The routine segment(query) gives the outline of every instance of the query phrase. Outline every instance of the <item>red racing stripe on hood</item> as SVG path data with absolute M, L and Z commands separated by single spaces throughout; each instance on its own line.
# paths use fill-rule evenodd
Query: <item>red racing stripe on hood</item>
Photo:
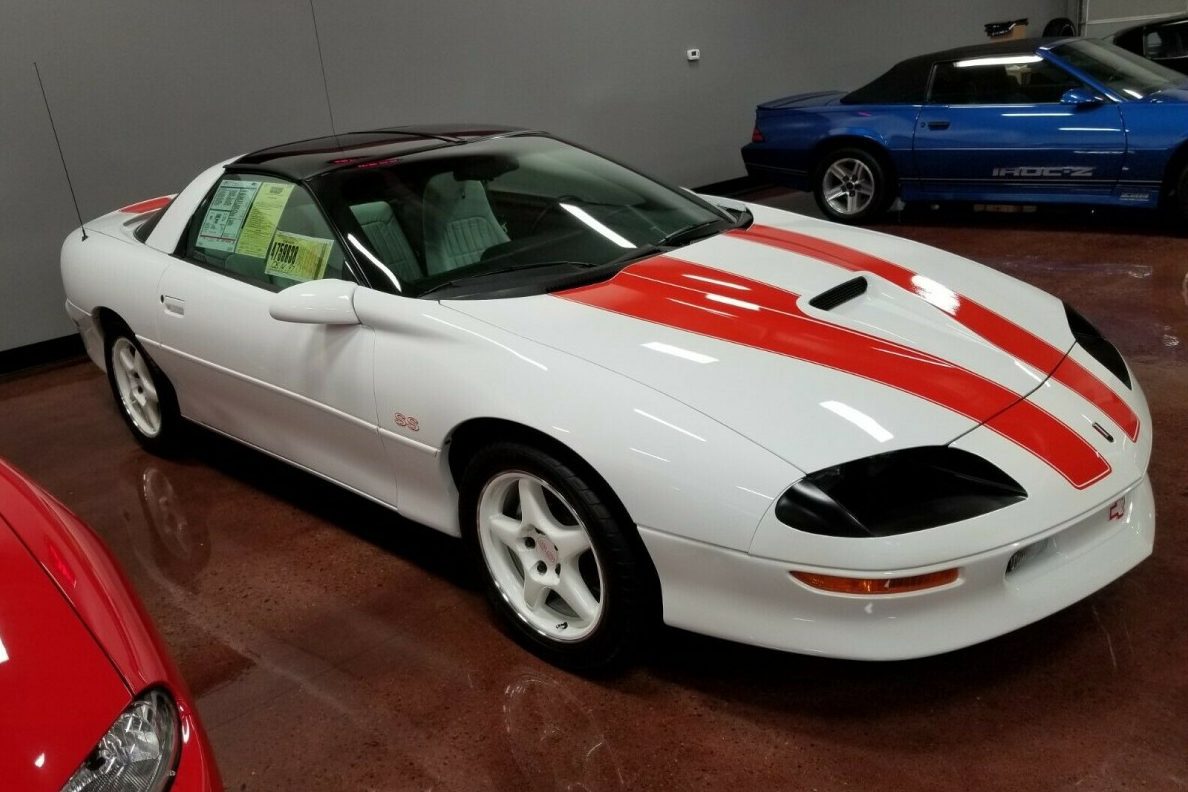
M 853 271 L 871 272 L 921 297 L 994 345 L 1054 378 L 1099 408 L 1134 440 L 1139 436 L 1139 417 L 1115 391 L 1078 363 L 1065 357 L 1065 353 L 1006 318 L 980 304 L 902 266 L 840 244 L 796 232 L 753 224 L 749 229 L 727 232 L 732 236 L 807 256 Z
M 1109 463 L 1083 438 L 1046 411 L 993 381 L 933 355 L 808 316 L 797 307 L 797 295 L 763 283 L 707 267 L 662 256 L 630 265 L 608 281 L 555 294 L 562 298 L 623 315 L 817 364 L 893 387 L 984 424 L 1037 456 L 1078 488 L 1086 487 L 1110 473 Z

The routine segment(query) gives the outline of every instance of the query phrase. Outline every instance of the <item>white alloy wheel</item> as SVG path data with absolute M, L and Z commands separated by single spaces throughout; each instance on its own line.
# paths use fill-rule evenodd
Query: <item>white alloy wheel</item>
M 121 403 L 135 428 L 147 438 L 154 438 L 161 432 L 162 414 L 158 393 L 148 363 L 132 341 L 122 336 L 112 342 L 111 357 L 112 372 Z
M 840 158 L 832 163 L 826 170 L 822 178 L 822 195 L 831 208 L 840 215 L 850 216 L 859 214 L 869 207 L 874 198 L 876 187 L 875 176 L 867 164 L 856 158 Z
M 477 506 L 477 531 L 482 558 L 499 593 L 520 619 L 547 639 L 563 642 L 578 642 L 594 632 L 603 614 L 605 585 L 602 567 L 588 533 L 573 507 L 543 479 L 524 471 L 505 471 L 491 478 L 482 489 Z

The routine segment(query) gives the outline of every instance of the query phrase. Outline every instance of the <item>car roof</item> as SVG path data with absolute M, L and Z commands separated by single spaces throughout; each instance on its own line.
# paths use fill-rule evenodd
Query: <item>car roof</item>
M 926 86 L 934 63 L 988 57 L 1007 57 L 1033 54 L 1036 50 L 1076 39 L 1069 37 L 1047 37 L 991 42 L 948 49 L 917 56 L 898 62 L 886 72 L 865 85 L 852 91 L 841 99 L 842 104 L 869 104 L 892 103 L 916 104 L 925 101 Z
M 491 137 L 528 132 L 529 129 L 494 125 L 458 124 L 438 124 L 434 125 L 406 126 L 343 133 L 297 141 L 261 149 L 240 157 L 227 165 L 228 170 L 249 170 L 253 172 L 271 173 L 296 181 L 303 181 L 321 174 L 346 167 L 381 161 L 422 151 L 460 145 Z
M 981 57 L 1006 56 L 1030 54 L 1041 48 L 1048 48 L 1062 42 L 1072 40 L 1072 37 L 1034 37 L 1007 41 L 993 41 L 980 44 L 964 46 L 913 57 L 901 62 L 905 64 L 910 62 L 923 61 L 931 62 L 969 59 Z
M 1122 36 L 1139 30 L 1146 31 L 1181 24 L 1188 22 L 1188 15 L 1177 15 L 1149 21 L 1121 29 L 1109 35 L 1111 39 L 1117 38 Z

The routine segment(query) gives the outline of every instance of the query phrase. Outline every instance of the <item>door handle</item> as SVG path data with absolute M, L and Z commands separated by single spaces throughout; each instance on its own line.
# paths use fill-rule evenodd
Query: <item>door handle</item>
M 936 120 L 934 121 L 930 121 L 924 122 L 929 130 L 944 130 L 950 128 L 951 122 L 947 120 Z
M 171 314 L 179 316 L 183 316 L 185 312 L 185 301 L 178 298 L 166 295 L 161 295 L 160 299 L 164 307 L 165 312 Z

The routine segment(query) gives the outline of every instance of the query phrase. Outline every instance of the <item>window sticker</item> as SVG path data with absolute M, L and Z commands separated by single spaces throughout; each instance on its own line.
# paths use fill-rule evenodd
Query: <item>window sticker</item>
M 224 181 L 217 189 L 211 201 L 195 242 L 195 246 L 211 250 L 230 252 L 234 250 L 246 215 L 261 184 L 259 181 Z
M 265 267 L 265 274 L 301 282 L 321 279 L 324 275 L 334 240 L 314 237 L 278 230 L 269 249 Z
M 288 200 L 294 188 L 294 184 L 265 183 L 257 193 L 246 218 L 235 249 L 235 253 L 261 258 L 265 257 Z

